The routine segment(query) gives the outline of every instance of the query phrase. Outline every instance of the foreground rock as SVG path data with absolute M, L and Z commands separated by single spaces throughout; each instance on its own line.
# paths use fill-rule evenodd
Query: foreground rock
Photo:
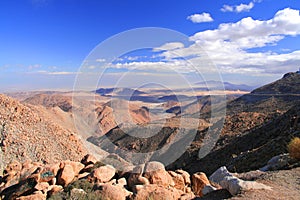
M 267 186 L 263 184 L 252 181 L 245 181 L 236 177 L 229 172 L 225 166 L 223 166 L 216 171 L 209 177 L 210 181 L 220 184 L 221 187 L 228 190 L 232 195 L 236 195 L 243 191 L 259 189 L 271 190 L 271 187 Z
M 242 190 L 263 189 L 270 190 L 270 187 L 253 181 L 245 181 L 231 174 L 224 166 L 219 169 L 208 178 L 204 172 L 198 172 L 190 176 L 185 170 L 166 171 L 163 164 L 154 161 L 139 165 L 133 168 L 131 172 L 119 172 L 111 165 L 106 165 L 102 162 L 98 162 L 94 157 L 88 155 L 83 158 L 81 162 L 76 162 L 68 160 L 57 163 L 51 165 L 27 161 L 22 164 L 18 162 L 13 162 L 6 167 L 4 171 L 4 175 L 0 183 L 0 194 L 3 199 L 20 199 L 31 200 L 35 199 L 42 200 L 58 194 L 57 198 L 76 199 L 99 199 L 97 198 L 116 200 L 139 200 L 150 199 L 157 200 L 161 199 L 176 200 L 190 200 L 198 197 L 209 198 L 218 193 L 224 193 L 224 189 L 228 191 L 232 195 L 239 194 Z M 265 172 L 250 172 L 243 174 L 235 174 L 241 177 L 251 178 Z

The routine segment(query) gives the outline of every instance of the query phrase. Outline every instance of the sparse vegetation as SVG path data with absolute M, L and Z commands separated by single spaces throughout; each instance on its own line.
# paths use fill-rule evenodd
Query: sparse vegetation
M 288 150 L 291 157 L 296 159 L 299 160 L 300 160 L 300 138 L 296 137 L 292 139 L 288 145 Z

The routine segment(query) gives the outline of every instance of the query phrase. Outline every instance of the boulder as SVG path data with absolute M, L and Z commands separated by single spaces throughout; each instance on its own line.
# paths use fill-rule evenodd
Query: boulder
M 109 165 L 104 165 L 106 166 L 102 166 L 94 170 L 91 174 L 91 176 L 92 180 L 100 183 L 104 183 L 109 181 L 115 176 L 116 170 L 115 168 Z
M 73 166 L 72 167 L 75 174 L 75 176 L 77 176 L 81 170 L 85 167 L 85 165 L 79 162 L 71 161 L 65 161 L 64 164 L 67 165 Z
M 184 193 L 185 191 L 185 181 L 183 177 L 183 176 L 180 175 L 173 171 L 168 171 L 168 172 L 171 176 L 175 185 L 174 186 L 175 188 L 183 191 Z
M 292 159 L 289 156 L 289 154 L 280 154 L 282 155 L 278 155 L 271 158 L 267 163 L 267 165 L 259 169 L 262 171 L 278 170 L 283 169 L 288 166 Z
M 207 195 L 207 194 L 212 192 L 216 190 L 217 190 L 217 188 L 212 186 L 213 185 L 207 185 L 201 190 L 203 191 L 201 191 L 203 196 Z
M 225 166 L 223 166 L 217 170 L 210 176 L 210 180 L 217 183 L 221 185 L 221 187 L 229 191 L 231 195 L 236 195 L 242 191 L 256 189 L 262 189 L 271 190 L 271 187 L 265 185 L 254 181 L 245 181 L 236 177 L 229 172 Z
M 71 165 L 67 164 L 65 164 L 63 168 L 58 175 L 57 183 L 60 185 L 64 186 L 65 187 L 72 182 L 75 177 L 76 174 L 74 173 L 73 168 Z
M 202 191 L 204 187 L 210 185 L 210 183 L 205 173 L 201 172 L 199 172 L 192 175 L 192 190 L 194 193 L 194 194 L 199 196 L 202 197 L 203 195 Z
M 52 195 L 59 192 L 63 191 L 63 187 L 60 185 L 52 185 L 47 189 L 49 189 L 49 193 Z
M 154 162 L 150 162 L 145 165 L 144 176 L 146 178 L 150 181 L 151 184 L 155 184 L 167 187 L 169 186 L 173 186 L 175 185 L 173 180 L 171 176 L 165 169 L 163 164 L 158 162 L 152 161 Z
M 18 198 L 15 199 L 17 200 L 46 200 L 46 196 L 48 195 L 42 193 L 41 191 L 38 191 L 33 194 L 26 196 L 22 196 Z
M 101 196 L 105 199 L 114 200 L 126 200 L 126 197 L 132 194 L 132 193 L 128 191 L 122 186 L 118 185 L 105 184 L 100 186 L 100 192 Z
M 97 160 L 93 155 L 89 154 L 88 154 L 86 155 L 85 155 L 83 159 L 82 158 L 81 163 L 85 165 L 86 166 L 92 164 L 94 165 L 97 161 Z
M 35 189 L 39 191 L 43 191 L 45 194 L 49 189 L 50 185 L 46 182 L 39 182 L 41 183 L 37 183 L 34 188 Z
M 176 173 L 180 174 L 183 178 L 185 182 L 186 183 L 184 184 L 189 186 L 191 184 L 190 175 L 189 173 L 181 169 L 179 169 L 175 171 Z
M 139 165 L 135 167 L 132 171 L 132 173 L 130 173 L 128 180 L 127 180 L 129 188 L 133 189 L 135 185 L 146 185 L 150 184 L 149 180 L 146 178 L 142 176 L 144 168 L 144 167 L 143 163 L 142 165 Z
M 136 200 L 154 199 L 157 200 L 167 200 L 165 199 L 172 200 L 176 200 L 180 199 L 181 195 L 183 195 L 183 192 L 172 187 L 168 187 L 168 188 L 163 186 L 154 184 L 149 184 L 151 185 L 145 185 L 141 186 L 141 185 L 136 188 L 137 192 L 134 197 L 133 199 Z

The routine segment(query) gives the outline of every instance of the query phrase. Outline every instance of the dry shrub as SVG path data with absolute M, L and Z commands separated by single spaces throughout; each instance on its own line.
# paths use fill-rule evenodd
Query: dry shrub
M 288 145 L 288 151 L 291 157 L 296 159 L 299 160 L 300 160 L 300 138 L 296 137 L 292 139 Z

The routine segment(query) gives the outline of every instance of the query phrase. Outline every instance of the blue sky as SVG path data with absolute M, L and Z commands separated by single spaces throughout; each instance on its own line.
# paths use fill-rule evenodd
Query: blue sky
M 243 83 L 251 85 L 260 85 L 280 78 L 282 74 L 291 71 L 296 71 L 300 65 L 300 17 L 299 13 L 300 4 L 299 0 L 234 0 L 230 1 L 216 0 L 180 0 L 176 1 L 166 0 L 50 0 L 1 0 L 0 5 L 0 91 L 32 90 L 43 89 L 72 89 L 76 75 L 83 62 L 92 50 L 101 42 L 114 35 L 127 30 L 144 27 L 160 27 L 174 30 L 186 35 L 193 44 L 189 46 L 179 45 L 181 41 L 171 43 L 177 48 L 166 49 L 160 52 L 150 51 L 130 52 L 114 62 L 111 67 L 112 71 L 119 73 L 132 70 L 129 66 L 134 66 L 138 69 L 142 66 L 148 66 L 139 70 L 133 70 L 134 76 L 139 72 L 145 73 L 150 71 L 154 82 L 158 79 L 172 80 L 171 76 L 162 76 L 165 63 L 174 68 L 184 69 L 186 63 L 174 62 L 175 58 L 172 54 L 179 54 L 188 59 L 192 58 L 196 62 L 200 54 L 195 44 L 204 49 L 221 74 L 223 80 L 235 83 Z M 186 69 L 186 76 L 192 82 L 197 82 L 197 78 L 192 76 L 193 72 Z M 102 81 L 103 86 L 110 86 L 115 84 L 118 78 L 113 81 Z M 215 73 L 214 71 L 204 70 L 203 73 Z M 127 81 L 129 86 L 135 86 L 133 84 Z M 155 70 L 151 69 L 155 64 Z

